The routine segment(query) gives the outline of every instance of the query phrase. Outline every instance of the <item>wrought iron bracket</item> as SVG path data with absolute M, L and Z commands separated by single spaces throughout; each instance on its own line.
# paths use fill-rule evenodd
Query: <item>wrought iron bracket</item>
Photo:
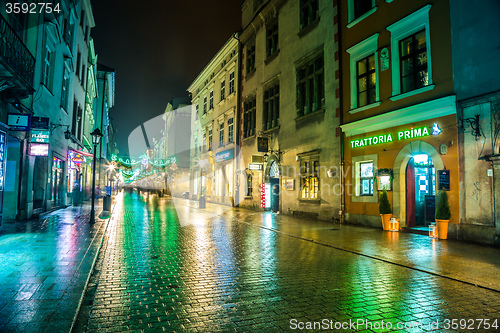
M 471 134 L 475 137 L 476 141 L 478 140 L 478 139 L 481 135 L 481 130 L 479 122 L 479 118 L 480 116 L 481 115 L 477 114 L 472 118 L 467 118 L 462 120 L 462 131 L 465 131 L 465 127 L 464 129 L 463 123 L 466 122 L 468 123 L 472 130 Z

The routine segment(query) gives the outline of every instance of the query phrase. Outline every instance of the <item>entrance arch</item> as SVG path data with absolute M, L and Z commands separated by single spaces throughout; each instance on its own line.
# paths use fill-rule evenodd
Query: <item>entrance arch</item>
M 421 154 L 426 154 L 431 158 L 436 170 L 441 170 L 444 168 L 444 164 L 440 155 L 434 146 L 422 141 L 417 140 L 410 143 L 403 147 L 397 155 L 393 165 L 394 184 L 393 189 L 393 214 L 398 217 L 399 217 L 401 226 L 407 226 L 406 205 L 406 169 L 410 160 L 414 155 Z

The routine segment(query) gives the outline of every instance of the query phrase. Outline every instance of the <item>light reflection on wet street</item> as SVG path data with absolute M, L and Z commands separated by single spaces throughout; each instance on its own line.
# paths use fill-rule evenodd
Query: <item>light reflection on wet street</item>
M 114 222 L 108 229 L 106 245 L 101 252 L 97 288 L 87 328 L 89 332 L 121 331 L 214 332 L 229 331 L 252 332 L 273 332 L 290 331 L 301 323 L 323 321 L 344 322 L 363 320 L 373 324 L 392 323 L 393 329 L 377 330 L 359 326 L 359 331 L 406 331 L 395 328 L 398 322 L 419 322 L 424 324 L 439 321 L 443 330 L 444 319 L 498 319 L 500 315 L 500 298 L 498 293 L 416 270 L 365 257 L 241 222 L 252 218 L 252 214 L 228 212 L 219 216 L 187 206 L 174 205 L 169 199 L 125 193 L 122 202 L 117 203 Z M 180 223 L 176 214 L 182 210 L 182 219 L 189 218 L 197 223 Z M 264 226 L 273 226 L 274 215 L 265 215 Z M 408 332 L 429 330 L 424 327 Z M 473 331 L 465 327 L 461 332 Z

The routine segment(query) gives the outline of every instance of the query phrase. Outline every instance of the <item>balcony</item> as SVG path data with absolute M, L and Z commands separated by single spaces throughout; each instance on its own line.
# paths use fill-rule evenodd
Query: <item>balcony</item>
M 35 59 L 31 53 L 6 20 L 0 15 L 0 78 L 12 82 L 15 88 L 17 89 L 28 90 L 30 94 L 34 91 L 33 87 L 33 83 L 35 63 Z

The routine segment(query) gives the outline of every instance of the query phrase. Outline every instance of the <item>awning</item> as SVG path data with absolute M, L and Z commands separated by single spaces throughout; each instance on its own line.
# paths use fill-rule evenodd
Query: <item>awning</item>
M 90 157 L 94 158 L 93 157 L 94 155 L 89 153 L 83 152 L 72 148 L 68 149 L 75 152 L 78 154 Z

